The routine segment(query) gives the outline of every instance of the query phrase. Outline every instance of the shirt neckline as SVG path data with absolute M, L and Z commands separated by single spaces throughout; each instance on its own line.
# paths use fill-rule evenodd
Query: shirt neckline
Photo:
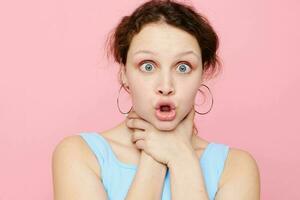
M 109 150 L 112 156 L 114 161 L 120 166 L 124 168 L 126 168 L 136 170 L 138 166 L 134 164 L 125 163 L 119 160 L 113 150 L 111 145 L 104 136 L 100 135 L 102 134 L 100 133 L 95 132 L 94 134 L 95 134 L 100 138 L 101 138 L 103 142 L 104 142 L 106 146 Z M 211 146 L 213 143 L 214 142 L 209 142 L 206 147 L 203 151 L 203 152 L 199 160 L 199 161 L 203 160 Z

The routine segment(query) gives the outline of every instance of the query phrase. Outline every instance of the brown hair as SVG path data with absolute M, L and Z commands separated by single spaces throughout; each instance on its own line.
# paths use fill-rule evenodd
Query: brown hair
M 131 41 L 135 34 L 139 33 L 143 26 L 150 23 L 164 22 L 168 24 L 181 29 L 193 35 L 197 40 L 200 47 L 202 56 L 203 74 L 204 79 L 208 79 L 214 77 L 221 70 L 220 63 L 217 53 L 219 45 L 219 40 L 217 35 L 206 18 L 202 15 L 196 12 L 192 6 L 179 3 L 173 0 L 151 0 L 146 2 L 134 10 L 134 11 L 131 15 L 123 17 L 120 22 L 107 39 L 106 43 L 107 53 L 107 58 L 112 54 L 116 63 L 126 66 L 127 54 Z
M 180 3 L 173 0 L 151 0 L 146 2 L 134 10 L 134 11 L 131 15 L 123 17 L 120 22 L 110 35 L 106 42 L 107 56 L 113 55 L 115 62 L 125 66 L 127 59 L 127 53 L 131 42 L 134 35 L 139 33 L 139 32 L 146 24 L 153 23 L 164 22 L 170 25 L 181 29 L 193 35 L 197 40 L 201 50 L 203 70 L 203 79 L 208 79 L 213 77 L 221 71 L 220 62 L 217 53 L 219 45 L 219 39 L 209 22 L 204 16 L 196 12 L 192 6 Z M 199 132 L 194 122 L 193 128 L 196 134 Z M 119 74 L 119 81 L 122 86 L 120 75 L 120 67 Z

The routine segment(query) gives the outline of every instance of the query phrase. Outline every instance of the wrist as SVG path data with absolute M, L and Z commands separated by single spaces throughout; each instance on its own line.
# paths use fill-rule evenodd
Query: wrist
M 198 158 L 196 153 L 193 148 L 189 145 L 183 144 L 185 145 L 181 145 L 181 148 L 178 148 L 178 153 L 170 159 L 168 163 L 167 162 L 167 167 L 169 168 L 173 168 L 176 166 L 183 166 L 191 162 L 198 161 Z
M 145 152 L 146 151 L 141 150 L 140 160 L 139 161 L 140 165 L 145 165 L 151 168 L 163 170 L 166 170 L 167 169 L 167 165 L 164 164 L 155 160 L 154 158 Z

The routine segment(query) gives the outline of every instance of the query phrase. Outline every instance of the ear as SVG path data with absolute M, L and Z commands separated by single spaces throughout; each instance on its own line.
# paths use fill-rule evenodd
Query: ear
M 125 88 L 128 89 L 129 89 L 128 79 L 127 79 L 125 66 L 122 65 L 121 68 L 121 80 L 124 85 Z

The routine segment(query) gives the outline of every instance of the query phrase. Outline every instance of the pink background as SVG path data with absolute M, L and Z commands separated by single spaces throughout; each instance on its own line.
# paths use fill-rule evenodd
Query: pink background
M 143 2 L 139 0 L 123 1 L 112 0 L 108 1 L 86 1 L 54 0 L 32 1 L 6 1 L 0 3 L 0 129 L 1 138 L 0 143 L 0 200 L 33 199 L 52 199 L 51 154 L 56 144 L 65 136 L 77 134 L 81 131 L 100 131 L 113 127 L 125 117 L 117 111 L 116 102 L 119 87 L 116 74 L 118 66 L 107 61 L 103 52 L 104 42 L 108 32 L 113 28 L 123 15 L 129 14 L 135 7 Z M 216 79 L 208 83 L 213 93 L 215 102 L 212 111 L 204 116 L 195 115 L 201 136 L 208 140 L 227 144 L 233 147 L 249 151 L 256 159 L 260 169 L 262 190 L 261 199 L 300 199 L 299 187 L 300 169 L 300 136 L 299 105 L 300 99 L 299 18 L 300 3 L 296 0 L 281 1 L 275 0 L 265 0 L 241 1 L 235 0 L 219 1 L 215 0 L 203 1 L 189 1 L 208 17 L 220 37 L 220 55 L 223 61 L 224 72 Z M 130 103 L 126 104 L 124 95 L 121 107 L 123 111 L 129 109 Z

